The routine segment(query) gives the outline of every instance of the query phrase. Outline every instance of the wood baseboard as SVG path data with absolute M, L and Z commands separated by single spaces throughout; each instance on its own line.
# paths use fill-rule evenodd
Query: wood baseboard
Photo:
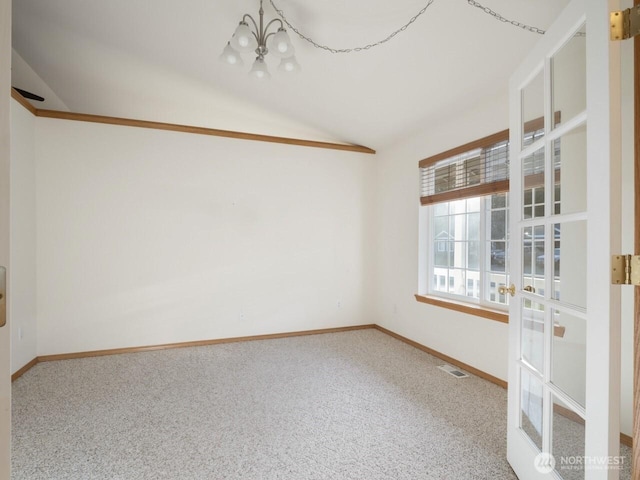
M 165 344 L 122 348 L 49 355 L 38 356 L 12 375 L 12 382 L 20 377 L 38 363 L 43 362 L 113 355 L 179 348 L 195 347 L 229 343 L 283 338 L 331 333 L 337 333 L 358 330 L 375 328 L 375 324 L 367 324 L 362 325 L 290 332 L 227 338 L 206 340 Z
M 11 381 L 13 382 L 19 378 L 36 365 L 39 361 L 38 357 L 36 357 L 29 362 L 17 371 L 11 375 Z
M 398 334 L 376 324 L 374 328 L 395 338 L 414 347 L 438 358 L 446 362 L 456 366 L 464 370 L 499 386 L 503 388 L 507 388 L 507 382 L 491 375 L 487 373 L 455 359 Z

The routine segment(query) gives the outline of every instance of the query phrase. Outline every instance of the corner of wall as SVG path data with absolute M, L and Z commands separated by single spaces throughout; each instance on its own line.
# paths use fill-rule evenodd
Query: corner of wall
M 8 274 L 8 280 L 10 292 L 9 315 L 11 326 L 11 373 L 14 373 L 34 359 L 37 354 L 36 273 L 36 202 L 35 179 L 35 143 L 34 135 L 36 118 L 13 98 L 11 104 L 11 136 L 10 159 L 11 172 L 10 177 L 10 268 Z

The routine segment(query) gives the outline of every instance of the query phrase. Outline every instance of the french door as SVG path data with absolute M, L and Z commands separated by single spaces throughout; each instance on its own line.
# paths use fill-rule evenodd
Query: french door
M 616 146 L 611 134 L 614 82 L 619 66 L 609 38 L 609 12 L 613 5 L 601 0 L 572 0 L 514 74 L 510 80 L 511 244 L 511 292 L 509 338 L 508 460 L 520 479 L 618 479 L 619 423 L 619 304 L 610 284 L 609 262 L 620 227 L 613 222 L 611 196 L 615 189 Z

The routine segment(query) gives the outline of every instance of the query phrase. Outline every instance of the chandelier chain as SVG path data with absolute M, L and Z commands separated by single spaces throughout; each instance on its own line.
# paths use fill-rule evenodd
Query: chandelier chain
M 497 20 L 504 23 L 508 23 L 512 25 L 534 33 L 543 35 L 545 34 L 545 30 L 532 26 L 513 20 L 508 19 L 504 17 L 498 13 L 474 0 L 467 0 L 467 3 L 470 5 L 480 9 Z
M 364 51 L 383 44 L 390 40 L 400 33 L 404 31 L 416 21 L 433 4 L 435 0 L 428 0 L 427 4 L 403 26 L 393 32 L 383 39 L 373 43 L 362 46 L 350 48 L 334 48 L 318 43 L 311 38 L 303 34 L 294 26 L 290 23 L 284 14 L 284 12 L 275 5 L 274 0 L 269 0 L 275 11 L 286 25 L 301 38 L 311 44 L 315 47 L 333 53 L 347 53 Z M 544 30 L 512 20 L 507 19 L 489 8 L 482 5 L 474 0 L 467 0 L 468 4 L 478 8 L 487 14 L 504 23 L 508 23 L 512 25 L 537 34 L 545 34 Z
M 315 47 L 321 49 L 334 53 L 346 53 L 357 52 L 370 49 L 385 43 L 392 39 L 398 34 L 404 31 L 420 17 L 433 4 L 435 0 L 428 0 L 427 4 L 404 25 L 383 39 L 374 43 L 363 46 L 351 48 L 334 48 L 324 45 L 318 43 L 309 37 L 303 34 L 286 19 L 284 12 L 275 5 L 274 0 L 270 0 L 271 5 L 286 25 L 301 38 L 310 43 Z

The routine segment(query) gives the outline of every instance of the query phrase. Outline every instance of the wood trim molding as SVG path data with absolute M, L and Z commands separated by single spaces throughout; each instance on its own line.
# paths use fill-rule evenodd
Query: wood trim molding
M 456 366 L 474 375 L 484 379 L 503 388 L 507 388 L 507 382 L 462 362 L 423 345 L 378 325 L 374 325 L 374 328 L 422 351 L 438 358 L 446 362 Z
M 18 92 L 13 88 L 11 90 L 11 97 L 17 101 L 19 103 L 26 109 L 32 113 L 32 114 L 37 116 L 37 109 L 27 100 Z
M 579 415 L 572 410 L 559 404 L 555 403 L 553 405 L 553 412 L 558 414 L 568 419 L 573 422 L 583 426 L 585 425 L 585 420 Z
M 38 362 L 44 362 L 73 359 L 101 356 L 113 355 L 179 348 L 194 347 L 260 340 L 275 339 L 331 333 L 335 333 L 374 328 L 373 324 L 312 330 L 250 336 L 206 340 L 134 347 L 90 351 L 62 354 L 46 355 L 37 357 Z
M 27 101 L 16 91 L 12 88 L 12 97 L 33 114 L 38 117 L 106 124 L 161 130 L 229 138 L 253 141 L 257 141 L 315 148 L 338 150 L 357 153 L 376 154 L 375 150 L 364 146 L 307 140 L 224 130 L 217 129 L 149 121 L 107 116 L 77 113 L 43 109 L 37 109 Z
M 187 133 L 256 141 L 293 145 L 317 148 L 340 150 L 360 153 L 375 154 L 375 150 L 363 146 L 332 143 L 256 134 L 231 131 L 209 128 L 182 125 L 114 117 L 37 109 L 37 116 L 41 117 L 50 118 L 125 126 L 162 130 L 166 130 Z
M 29 362 L 17 371 L 11 375 L 11 382 L 13 382 L 19 378 L 36 365 L 39 361 L 38 357 L 36 357 Z
M 302 336 L 330 333 L 337 333 L 358 330 L 375 328 L 374 324 L 366 324 L 355 326 L 330 328 L 273 334 L 217 339 L 166 344 L 92 351 L 79 352 L 39 356 L 30 361 L 11 376 L 11 382 L 15 381 L 36 365 L 43 362 L 113 355 L 179 348 L 193 347 L 259 340 L 284 338 Z
M 444 299 L 426 295 L 415 294 L 415 297 L 418 302 L 436 306 L 460 312 L 485 318 L 507 324 L 509 321 L 509 314 L 498 310 L 493 310 L 482 307 Z

